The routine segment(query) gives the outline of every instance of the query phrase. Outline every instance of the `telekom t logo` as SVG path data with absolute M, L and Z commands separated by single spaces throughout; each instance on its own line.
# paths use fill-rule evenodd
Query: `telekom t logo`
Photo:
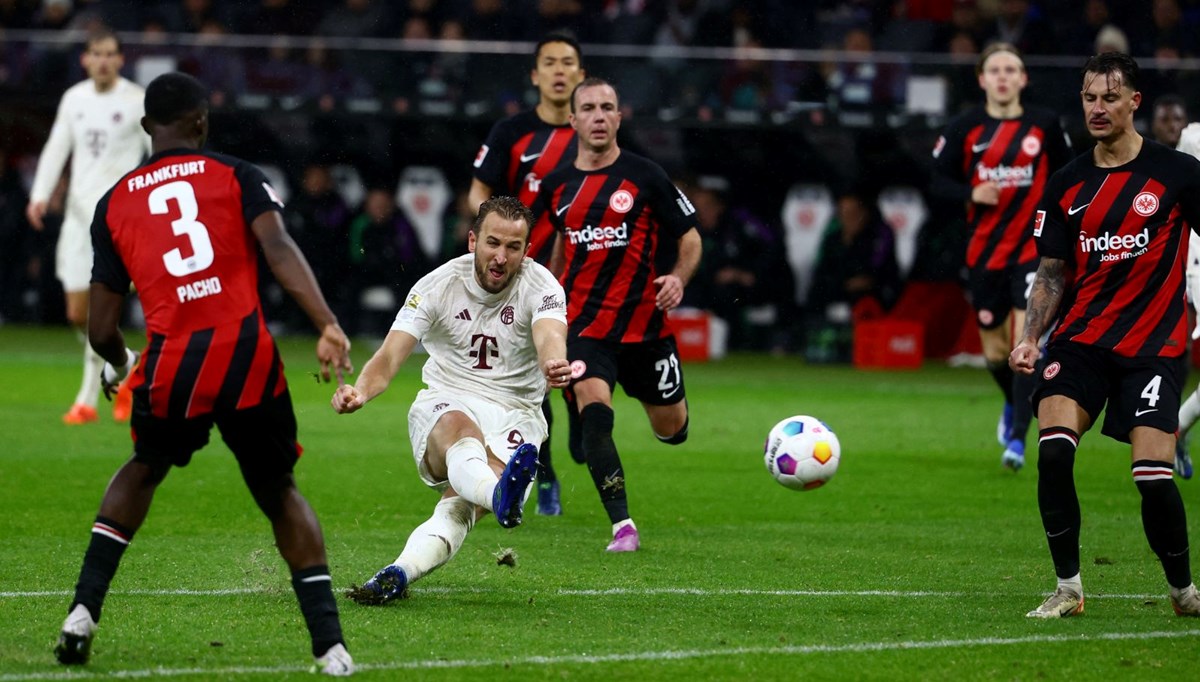
M 469 352 L 470 357 L 475 358 L 477 361 L 473 368 L 484 370 L 492 369 L 492 366 L 488 364 L 488 359 L 498 357 L 498 349 L 497 338 L 483 334 L 476 334 L 471 337 L 470 345 L 475 348 Z

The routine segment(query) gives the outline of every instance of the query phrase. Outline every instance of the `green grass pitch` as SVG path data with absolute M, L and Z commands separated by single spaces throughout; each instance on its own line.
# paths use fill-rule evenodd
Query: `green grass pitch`
M 612 556 L 603 551 L 611 532 L 586 471 L 566 455 L 562 401 L 555 396 L 555 462 L 563 484 L 564 516 L 538 517 L 530 504 L 523 527 L 505 531 L 487 516 L 451 563 L 418 583 L 408 600 L 372 609 L 338 598 L 348 644 L 364 679 L 835 680 L 959 679 L 1192 680 L 1200 645 L 1200 622 L 1173 616 L 1160 567 L 1145 543 L 1126 448 L 1093 432 L 1084 437 L 1075 472 L 1083 509 L 1085 617 L 1041 623 L 1023 617 L 1054 585 L 1036 506 L 1036 455 L 1019 475 L 1001 469 L 994 434 L 999 398 L 985 371 L 929 365 L 919 372 L 859 372 L 847 367 L 812 367 L 797 359 L 741 356 L 685 368 L 691 415 L 690 439 L 679 448 L 658 444 L 636 402 L 618 398 L 616 439 L 629 477 L 630 508 L 642 534 L 641 552 Z M 69 330 L 0 327 L 0 547 L 0 681 L 129 678 L 272 680 L 308 676 L 308 639 L 282 562 L 219 437 L 188 466 L 169 475 L 115 579 L 88 667 L 66 672 L 50 652 L 65 613 L 103 486 L 130 451 L 128 431 L 103 412 L 100 424 L 68 428 L 58 421 L 77 388 L 80 344 Z M 406 406 L 419 385 L 419 357 L 404 369 L 390 391 L 356 415 L 336 416 L 327 405 L 332 389 L 313 380 L 312 342 L 292 338 L 281 342 L 305 448 L 296 476 L 323 523 L 334 580 L 339 590 L 367 578 L 398 555 L 410 530 L 427 518 L 437 497 L 415 475 L 406 435 Z M 762 441 L 776 420 L 801 412 L 818 416 L 836 431 L 843 447 L 840 471 L 827 487 L 808 492 L 792 492 L 771 481 L 762 461 Z M 1196 536 L 1200 517 L 1200 480 L 1179 481 Z M 361 367 L 375 346 L 362 339 L 352 354 Z M 496 555 L 508 547 L 518 555 L 515 568 L 497 564 Z

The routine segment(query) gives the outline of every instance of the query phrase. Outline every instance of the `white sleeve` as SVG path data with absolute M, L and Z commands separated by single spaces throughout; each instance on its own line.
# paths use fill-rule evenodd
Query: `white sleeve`
M 1200 123 L 1190 123 L 1181 132 L 1180 140 L 1177 146 L 1177 150 L 1200 159 Z
M 69 128 L 68 95 L 64 95 L 60 102 L 50 134 L 40 156 L 30 194 L 30 202 L 43 202 L 48 200 L 61 176 L 67 160 L 71 152 L 72 140 Z

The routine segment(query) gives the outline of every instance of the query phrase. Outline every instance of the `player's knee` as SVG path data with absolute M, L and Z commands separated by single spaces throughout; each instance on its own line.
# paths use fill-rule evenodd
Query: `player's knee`
M 244 479 L 257 505 L 269 519 L 275 519 L 282 515 L 288 497 L 296 491 L 294 479 L 291 474 L 281 474 L 279 475 L 246 475 Z
M 683 443 L 687 440 L 690 418 L 685 415 L 683 424 L 673 435 L 665 436 L 655 433 L 656 438 L 663 443 L 671 445 L 678 445 Z

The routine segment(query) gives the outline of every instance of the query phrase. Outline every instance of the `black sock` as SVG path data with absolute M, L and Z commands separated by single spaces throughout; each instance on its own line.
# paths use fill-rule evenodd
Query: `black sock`
M 1141 511 L 1145 534 L 1151 548 L 1160 560 L 1168 582 L 1172 587 L 1183 588 L 1191 584 L 1189 549 L 1185 506 L 1173 477 L 1173 464 L 1149 460 L 1139 460 L 1132 464 L 1133 477 L 1142 499 Z
M 1013 391 L 1013 379 L 1014 373 L 1009 366 L 1007 359 L 998 361 L 988 361 L 986 366 L 1004 395 L 1007 404 L 1014 404 Z
M 1065 579 L 1078 575 L 1080 570 L 1080 554 L 1079 543 L 1081 519 L 1079 503 L 1073 478 L 1073 467 L 1078 440 L 1078 433 L 1063 427 L 1041 429 L 1039 437 L 1038 478 L 1038 504 L 1057 577 Z
M 312 640 L 312 651 L 315 658 L 325 654 L 329 648 L 339 643 L 344 643 L 336 602 L 332 590 L 332 584 L 327 565 L 318 565 L 298 570 L 292 574 L 292 585 L 296 594 Z
M 1013 401 L 1013 419 L 1011 431 L 1008 435 L 1009 440 L 1015 439 L 1024 443 L 1028 429 L 1033 419 L 1033 410 L 1031 397 L 1036 384 L 1036 375 L 1019 373 L 1014 372 L 1012 385 Z
M 582 439 L 582 429 L 580 423 L 580 418 L 573 392 L 569 389 L 564 389 L 562 393 L 567 407 L 568 425 L 568 449 L 573 460 L 579 464 L 586 464 L 586 458 L 583 452 Z
M 83 564 L 75 590 L 74 598 L 69 611 L 73 609 L 75 604 L 82 604 L 87 608 L 95 621 L 99 622 L 103 603 L 122 556 L 133 536 L 133 531 L 109 519 L 98 515 L 95 520 L 89 545 L 86 551 Z
M 590 474 L 611 522 L 615 523 L 629 518 L 623 468 L 612 437 L 614 414 L 611 407 L 598 403 L 593 403 L 586 406 L 580 414 L 582 447 Z
M 540 446 L 538 458 L 537 482 L 542 483 L 551 483 L 556 482 L 557 478 L 551 462 L 551 439 L 550 435 L 553 422 L 553 414 L 548 393 L 542 404 L 542 411 L 547 424 L 547 436 Z

